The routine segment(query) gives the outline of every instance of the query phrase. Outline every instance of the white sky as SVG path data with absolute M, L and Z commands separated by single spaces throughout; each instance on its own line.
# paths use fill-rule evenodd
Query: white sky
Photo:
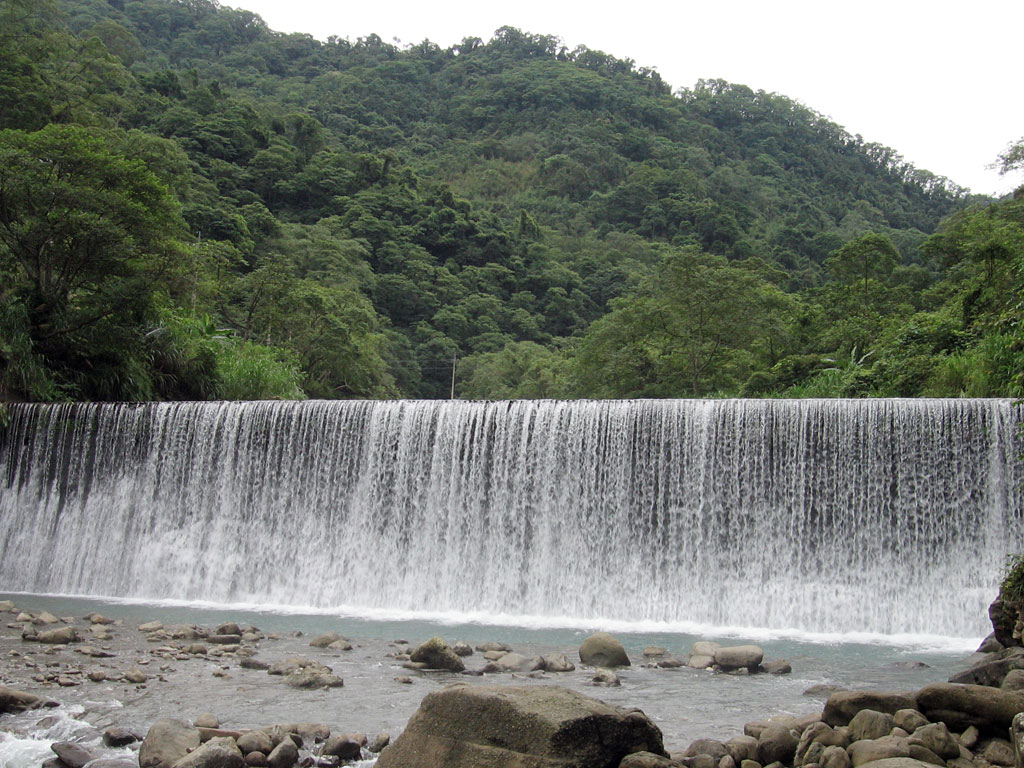
M 333 35 L 352 40 L 375 32 L 385 41 L 411 45 L 428 39 L 445 48 L 468 36 L 488 40 L 497 28 L 507 25 L 532 33 L 558 36 L 571 48 L 580 44 L 657 69 L 673 89 L 692 86 L 699 78 L 719 78 L 786 95 L 827 116 L 853 134 L 894 148 L 907 160 L 981 194 L 1005 193 L 1024 183 L 1022 172 L 1002 177 L 988 167 L 1009 143 L 1024 137 L 1024 60 L 1021 55 L 1020 30 L 1024 29 L 1024 1 L 877 0 L 837 3 L 830 0 L 717 0 L 632 3 L 570 0 L 521 0 L 507 5 L 476 0 L 395 0 L 347 2 L 343 0 L 222 0 L 222 4 L 259 13 L 272 29 L 284 32 L 306 32 L 321 40 Z

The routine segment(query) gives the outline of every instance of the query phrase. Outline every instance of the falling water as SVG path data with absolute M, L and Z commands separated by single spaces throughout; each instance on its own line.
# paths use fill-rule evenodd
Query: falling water
M 424 612 L 801 630 L 981 636 L 1006 554 L 1024 549 L 1016 407 L 1006 400 L 683 401 L 314 402 L 16 405 L 0 438 L 0 590 Z

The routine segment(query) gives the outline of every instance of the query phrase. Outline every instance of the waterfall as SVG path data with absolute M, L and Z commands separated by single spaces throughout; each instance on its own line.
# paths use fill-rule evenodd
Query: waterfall
M 982 636 L 1007 553 L 1024 550 L 1018 414 L 1009 400 L 932 400 L 515 401 L 505 402 L 352 401 L 14 405 L 0 439 L 0 590 L 365 609 L 781 629 L 821 632 Z

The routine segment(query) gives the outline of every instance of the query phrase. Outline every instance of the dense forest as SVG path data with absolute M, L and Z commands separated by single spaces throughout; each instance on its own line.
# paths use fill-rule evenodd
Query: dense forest
M 1024 192 L 996 202 L 906 163 L 893 150 L 864 140 L 787 97 L 717 80 L 675 90 L 656 72 L 584 47 L 568 50 L 557 38 L 508 28 L 443 49 L 429 42 L 399 48 L 373 36 L 352 40 L 273 32 L 257 15 L 206 0 L 0 0 L 0 400 L 99 400 L 401 397 L 466 398 L 759 396 L 1021 396 L 1024 391 Z M 998 159 L 1005 170 L 1024 166 L 1024 139 Z

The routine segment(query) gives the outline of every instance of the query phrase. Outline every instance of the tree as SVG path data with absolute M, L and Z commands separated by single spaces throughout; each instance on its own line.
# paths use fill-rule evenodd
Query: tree
M 668 250 L 653 276 L 634 296 L 613 302 L 613 311 L 596 323 L 584 339 L 577 367 L 585 389 L 594 388 L 609 396 L 679 396 L 687 390 L 694 398 L 716 387 L 732 384 L 745 373 L 751 348 L 758 340 L 766 311 L 769 285 L 754 272 L 730 264 L 724 257 L 711 256 L 694 247 Z M 630 391 L 617 390 L 619 375 Z
M 36 132 L 0 130 L 0 269 L 12 278 L 0 297 L 7 305 L 24 307 L 24 331 L 35 353 L 45 359 L 67 391 L 83 397 L 138 397 L 151 392 L 145 376 L 137 371 L 144 355 L 143 332 L 152 294 L 160 284 L 170 285 L 175 271 L 183 262 L 184 249 L 177 236 L 185 234 L 176 201 L 143 163 L 115 153 L 110 147 L 120 137 L 114 133 L 103 139 L 78 126 L 50 125 Z M 119 365 L 133 370 L 113 373 Z

